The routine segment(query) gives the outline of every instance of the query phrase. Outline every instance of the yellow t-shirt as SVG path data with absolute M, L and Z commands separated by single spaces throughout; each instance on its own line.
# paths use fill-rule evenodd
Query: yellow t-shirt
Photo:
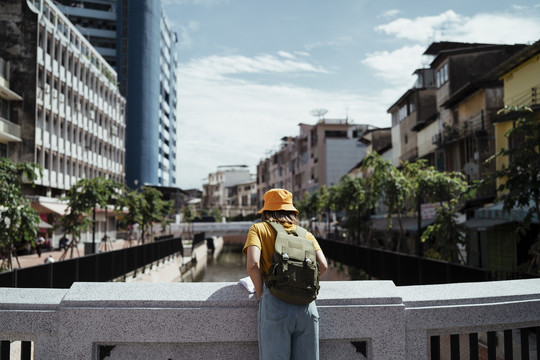
M 272 258 L 274 251 L 275 238 L 277 234 L 275 229 L 267 222 L 263 222 L 252 225 L 248 233 L 247 239 L 242 252 L 247 255 L 247 248 L 250 246 L 257 246 L 261 251 L 261 257 L 260 261 L 261 269 L 263 275 L 267 273 L 272 262 Z M 312 240 L 316 251 L 321 250 L 320 246 L 314 236 L 309 232 L 307 232 L 306 239 Z M 296 230 L 296 225 L 289 223 L 282 223 L 286 231 L 287 230 Z

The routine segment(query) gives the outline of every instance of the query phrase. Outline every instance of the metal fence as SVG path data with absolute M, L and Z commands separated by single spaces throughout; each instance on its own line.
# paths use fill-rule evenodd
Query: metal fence
M 62 261 L 15 270 L 8 272 L 0 273 L 0 287 L 39 288 L 69 288 L 75 282 L 104 282 L 113 280 L 161 259 L 179 253 L 183 255 L 182 238 L 173 238 L 160 240 L 150 243 L 118 250 L 94 254 Z
M 384 280 L 391 280 L 398 286 L 456 283 L 482 281 L 501 280 L 500 275 L 487 269 L 473 267 L 411 255 L 379 249 L 370 248 L 353 244 L 322 239 L 317 240 L 328 258 L 353 267 L 363 270 L 373 278 Z M 517 279 L 538 277 L 532 274 L 520 273 L 504 273 L 504 279 Z

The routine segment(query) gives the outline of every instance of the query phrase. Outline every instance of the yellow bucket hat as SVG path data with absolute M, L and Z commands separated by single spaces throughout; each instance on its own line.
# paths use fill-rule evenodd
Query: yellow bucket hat
M 264 198 L 264 207 L 258 212 L 261 213 L 264 211 L 277 211 L 281 210 L 299 212 L 293 205 L 293 194 L 287 190 L 283 189 L 271 189 L 265 193 Z

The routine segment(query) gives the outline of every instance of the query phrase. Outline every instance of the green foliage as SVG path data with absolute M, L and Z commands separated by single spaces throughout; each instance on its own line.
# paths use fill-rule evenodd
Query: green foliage
M 413 189 L 417 201 L 437 204 L 435 222 L 427 227 L 421 237 L 422 242 L 429 243 L 430 247 L 427 254 L 437 254 L 437 258 L 455 262 L 460 260 L 459 246 L 466 243 L 466 228 L 463 224 L 458 222 L 458 213 L 461 202 L 472 195 L 469 189 L 464 174 L 457 172 L 441 172 L 431 166 L 427 166 L 425 161 L 421 160 L 414 163 L 404 164 L 404 171 L 412 181 Z
M 124 189 L 124 193 L 119 202 L 118 207 L 127 211 L 122 211 L 120 218 L 119 224 L 122 229 L 125 229 L 132 225 L 140 223 L 142 216 L 140 210 L 142 206 L 141 204 L 142 200 L 137 190 L 132 190 Z
M 405 171 L 401 171 L 394 167 L 390 161 L 382 159 L 380 155 L 374 152 L 365 157 L 363 161 L 363 168 L 371 171 L 368 180 L 371 189 L 370 206 L 374 207 L 376 199 L 382 197 L 383 203 L 387 209 L 387 217 L 390 229 L 393 226 L 392 221 L 393 214 L 397 214 L 400 235 L 396 247 L 397 251 L 402 251 L 402 240 L 404 236 L 404 231 L 402 223 L 402 217 L 406 209 L 406 204 L 413 192 L 413 186 L 412 179 L 407 176 Z M 404 164 L 405 169 L 408 164 Z
M 501 110 L 505 112 L 514 112 L 521 116 L 515 122 L 515 126 L 505 134 L 510 146 L 506 149 L 502 149 L 487 161 L 491 161 L 497 158 L 504 158 L 508 159 L 508 165 L 496 170 L 494 176 L 502 181 L 498 189 L 499 199 L 503 201 L 503 209 L 508 212 L 517 207 L 526 210 L 526 214 L 522 222 L 522 231 L 527 231 L 530 227 L 534 214 L 538 222 L 540 219 L 540 119 L 529 115 L 533 111 L 527 107 L 511 107 Z M 530 248 L 531 262 L 529 270 L 540 267 L 540 232 L 536 241 Z
M 16 163 L 6 158 L 1 158 L 0 164 L 0 255 L 11 260 L 11 252 L 16 242 L 23 243 L 29 242 L 33 244 L 35 240 L 40 220 L 38 213 L 30 207 L 29 203 L 24 198 L 22 194 L 22 187 L 25 182 L 32 184 L 41 176 L 41 168 L 37 164 L 25 162 L 20 163 Z M 11 261 L 2 264 L 2 270 L 11 270 L 12 266 Z
M 494 157 L 503 157 L 508 159 L 508 165 L 503 167 L 495 172 L 495 176 L 504 181 L 497 190 L 501 193 L 500 198 L 503 202 L 504 210 L 509 211 L 515 207 L 529 208 L 524 223 L 525 227 L 528 228 L 534 214 L 540 218 L 540 120 L 530 117 L 524 116 L 517 119 L 513 128 L 508 131 L 505 135 L 509 142 L 513 145 L 507 149 L 501 149 Z M 531 109 L 524 107 L 506 109 L 506 111 L 519 111 L 530 112 Z
M 366 220 L 367 220 L 371 203 L 366 180 L 363 178 L 353 178 L 349 176 L 343 176 L 330 194 L 332 194 L 330 207 L 345 212 L 345 228 L 348 230 L 349 238 L 358 242 L 361 240 L 361 235 L 366 229 Z
M 319 214 L 321 207 L 321 202 L 318 192 L 309 193 L 307 191 L 301 201 L 296 202 L 295 206 L 299 212 L 301 217 L 308 219 L 315 217 Z
M 300 211 L 310 215 L 322 211 L 334 211 L 345 215 L 344 225 L 350 239 L 357 241 L 365 240 L 370 241 L 370 212 L 381 203 L 385 208 L 390 230 L 393 226 L 393 216 L 396 215 L 399 228 L 399 236 L 394 248 L 399 251 L 407 251 L 402 220 L 402 216 L 411 211 L 422 202 L 438 203 L 436 219 L 434 224 L 428 228 L 422 239 L 425 241 L 429 239 L 430 253 L 437 253 L 439 257 L 454 261 L 459 258 L 459 245 L 465 241 L 465 233 L 462 224 L 458 224 L 457 214 L 461 203 L 470 193 L 463 174 L 457 172 L 447 173 L 438 171 L 421 160 L 414 163 L 403 162 L 401 169 L 395 168 L 390 161 L 384 160 L 374 151 L 365 157 L 362 165 L 366 176 L 354 178 L 346 175 L 340 179 L 339 183 L 328 188 L 322 186 L 318 192 L 306 195 L 302 201 L 297 204 Z
M 141 230 L 141 234 L 142 242 L 145 242 L 148 232 L 150 232 L 154 223 L 160 223 L 163 231 L 169 223 L 168 216 L 173 213 L 173 205 L 172 201 L 166 201 L 162 200 L 162 193 L 151 187 L 143 187 L 140 192 L 135 191 L 127 192 L 120 204 L 128 209 L 128 213 L 123 218 L 122 222 L 124 226 L 138 224 Z
M 100 177 L 90 179 L 81 179 L 67 191 L 66 198 L 70 212 L 60 219 L 60 223 L 65 235 L 69 234 L 75 243 L 79 241 L 81 233 L 89 228 L 93 223 L 92 219 L 88 216 L 97 207 L 105 208 L 109 204 L 118 205 L 120 199 L 119 194 L 123 186 L 119 183 L 113 180 Z
M 183 219 L 187 224 L 192 223 L 195 217 L 195 213 L 191 205 L 188 205 L 184 207 L 183 212 Z

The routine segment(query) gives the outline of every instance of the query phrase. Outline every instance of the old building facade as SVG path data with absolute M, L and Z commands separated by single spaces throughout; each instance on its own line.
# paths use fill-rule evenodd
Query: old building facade
M 300 200 L 306 192 L 312 192 L 324 185 L 330 186 L 338 183 L 341 177 L 354 167 L 366 154 L 366 144 L 358 141 L 371 126 L 355 124 L 346 119 L 321 119 L 314 125 L 299 123 L 300 133 L 297 137 L 284 137 L 279 150 L 260 162 L 257 167 L 257 181 L 258 205 L 262 208 L 264 193 L 271 188 L 285 188 L 294 193 L 296 199 Z
M 222 216 L 229 217 L 233 217 L 240 214 L 245 215 L 255 212 L 256 204 L 252 200 L 252 192 L 255 192 L 254 181 L 247 165 L 224 165 L 218 167 L 217 171 L 209 174 L 208 181 L 203 186 L 202 203 L 200 208 L 208 210 L 217 209 L 221 212 Z

